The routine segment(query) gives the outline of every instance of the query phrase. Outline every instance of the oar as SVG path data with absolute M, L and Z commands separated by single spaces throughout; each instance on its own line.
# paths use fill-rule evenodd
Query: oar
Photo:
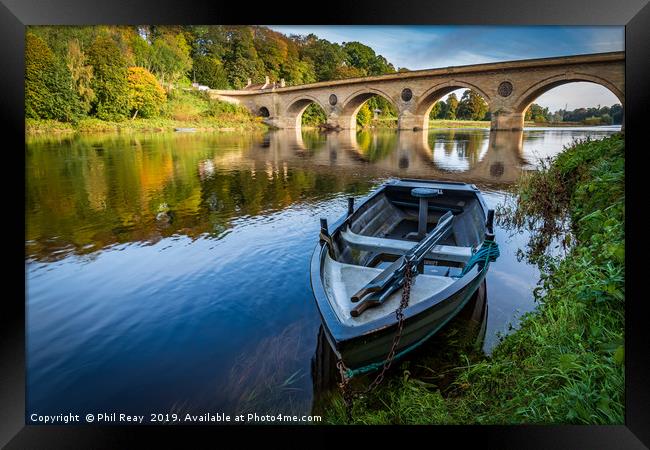
M 414 269 L 423 261 L 430 249 L 447 236 L 450 231 L 453 218 L 452 212 L 450 211 L 441 217 L 436 227 L 421 241 L 382 272 L 351 297 L 352 302 L 356 302 L 367 296 L 369 296 L 350 311 L 351 315 L 355 317 L 359 316 L 365 310 L 370 307 L 381 305 L 391 294 L 401 287 L 404 281 L 404 276 L 407 265 L 411 264 Z M 417 270 L 413 270 L 413 276 L 417 276 Z

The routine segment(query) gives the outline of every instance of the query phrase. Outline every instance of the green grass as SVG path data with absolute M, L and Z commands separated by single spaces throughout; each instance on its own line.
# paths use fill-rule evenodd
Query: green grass
M 525 423 L 624 424 L 624 140 L 619 134 L 601 141 L 582 141 L 566 149 L 553 160 L 548 160 L 541 171 L 533 173 L 521 180 L 516 189 L 517 198 L 515 206 L 500 211 L 502 221 L 507 225 L 527 228 L 533 235 L 527 257 L 540 263 L 543 275 L 534 294 L 539 304 L 537 310 L 523 316 L 518 330 L 505 337 L 489 358 L 470 353 L 459 355 L 451 383 L 443 385 L 404 372 L 393 375 L 376 391 L 356 402 L 353 412 L 355 424 L 518 424 Z M 570 235 L 573 242 L 563 258 L 549 256 L 548 244 L 552 241 L 539 238 L 545 232 L 555 236 Z M 346 423 L 345 409 L 340 395 L 335 392 L 325 409 L 324 419 L 330 423 Z M 442 369 L 430 365 L 432 374 Z
M 180 90 L 176 90 L 170 94 L 160 116 L 155 118 L 138 118 L 134 120 L 126 119 L 118 122 L 110 121 L 105 121 L 90 117 L 83 118 L 74 123 L 65 123 L 49 120 L 42 120 L 26 119 L 26 135 L 73 133 L 129 132 L 134 131 L 171 131 L 175 128 L 195 128 L 199 131 L 259 130 L 265 128 L 260 118 L 255 117 L 243 107 L 209 99 L 200 93 Z

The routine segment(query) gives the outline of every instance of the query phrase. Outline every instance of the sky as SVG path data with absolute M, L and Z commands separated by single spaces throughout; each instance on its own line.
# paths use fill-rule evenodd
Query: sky
M 404 67 L 413 70 L 514 60 L 617 51 L 624 51 L 624 27 L 608 26 L 599 27 L 585 26 L 561 27 L 555 26 L 346 26 L 271 25 L 270 28 L 287 35 L 294 34 L 306 35 L 312 33 L 331 42 L 339 43 L 357 41 L 372 47 L 375 52 L 383 56 L 397 68 Z M 539 97 L 535 102 L 554 111 L 567 107 L 571 110 L 579 107 L 610 106 L 620 101 L 604 87 L 591 83 L 571 83 L 554 89 Z

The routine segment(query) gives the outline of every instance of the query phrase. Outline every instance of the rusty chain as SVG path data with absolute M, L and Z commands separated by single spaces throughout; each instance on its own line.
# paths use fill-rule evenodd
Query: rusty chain
M 403 289 L 400 303 L 395 312 L 397 321 L 397 331 L 393 340 L 391 347 L 380 372 L 364 391 L 353 391 L 350 385 L 350 379 L 347 375 L 347 368 L 340 358 L 337 364 L 341 377 L 339 386 L 342 391 L 346 410 L 347 422 L 349 423 L 353 420 L 352 413 L 353 403 L 355 398 L 368 393 L 381 384 L 387 371 L 391 366 L 400 341 L 404 323 L 404 310 L 408 306 L 410 298 L 410 293 L 413 275 L 412 270 L 412 263 L 407 261 L 404 277 Z

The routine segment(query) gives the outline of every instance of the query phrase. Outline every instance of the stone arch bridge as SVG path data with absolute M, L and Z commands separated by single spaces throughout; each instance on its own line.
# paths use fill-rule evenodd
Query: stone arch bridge
M 461 88 L 469 88 L 481 95 L 487 103 L 491 114 L 491 130 L 519 130 L 523 128 L 525 111 L 535 99 L 550 89 L 571 82 L 591 82 L 607 87 L 624 106 L 624 72 L 625 56 L 624 52 L 594 54 L 513 61 L 403 72 L 379 76 L 330 81 L 287 87 L 278 87 L 274 84 L 266 83 L 258 88 L 239 90 L 208 90 L 209 97 L 247 106 L 254 114 L 262 116 L 267 124 L 283 129 L 300 128 L 302 114 L 311 103 L 316 103 L 325 111 L 330 128 L 354 129 L 356 125 L 356 115 L 364 102 L 375 95 L 382 96 L 392 103 L 398 112 L 398 128 L 405 130 L 419 130 L 428 128 L 428 116 L 434 104 L 448 93 Z

